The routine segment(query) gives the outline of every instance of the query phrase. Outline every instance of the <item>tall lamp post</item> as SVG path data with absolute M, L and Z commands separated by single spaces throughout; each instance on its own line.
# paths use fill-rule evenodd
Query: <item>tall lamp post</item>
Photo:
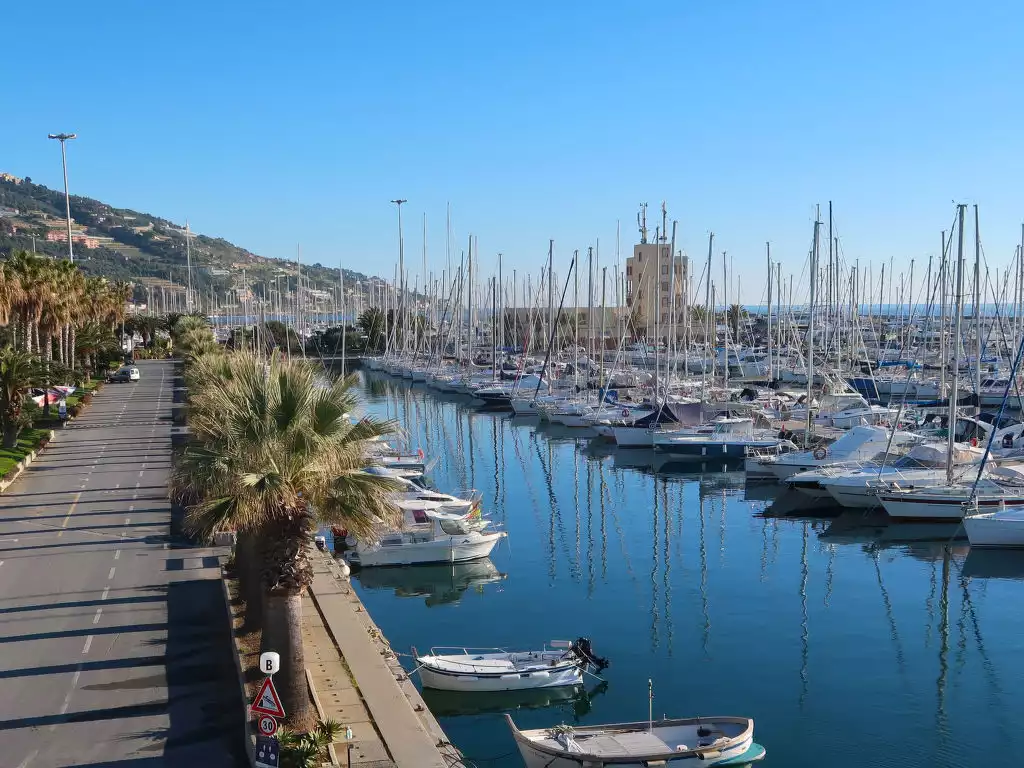
M 65 144 L 67 140 L 76 139 L 76 134 L 61 133 L 59 134 L 48 134 L 48 139 L 59 140 L 61 147 L 63 172 L 66 203 L 66 218 L 69 261 L 74 262 L 72 235 L 72 223 L 70 209 L 70 201 L 68 183 Z

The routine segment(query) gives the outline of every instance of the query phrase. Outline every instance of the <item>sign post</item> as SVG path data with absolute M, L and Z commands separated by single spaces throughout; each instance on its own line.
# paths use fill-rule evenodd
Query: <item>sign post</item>
M 272 677 L 280 668 L 280 656 L 274 652 L 265 652 L 260 656 L 260 668 L 267 675 L 257 692 L 250 709 L 253 715 L 257 716 L 259 734 L 256 739 L 256 747 L 255 764 L 256 768 L 279 768 L 280 745 L 276 735 L 278 728 L 278 719 L 285 718 L 285 712 L 281 704 L 279 696 L 273 683 Z

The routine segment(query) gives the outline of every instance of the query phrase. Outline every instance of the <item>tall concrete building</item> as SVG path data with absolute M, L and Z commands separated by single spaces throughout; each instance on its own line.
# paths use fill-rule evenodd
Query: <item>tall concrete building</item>
M 680 318 L 684 307 L 684 287 L 687 281 L 685 259 L 679 255 L 673 258 L 668 243 L 642 243 L 634 246 L 633 256 L 626 259 L 626 303 L 635 322 L 640 326 L 632 330 L 652 336 L 656 321 L 668 326 L 673 293 L 675 297 L 676 318 Z M 660 335 L 667 335 L 664 329 Z M 671 273 L 674 268 L 674 279 Z

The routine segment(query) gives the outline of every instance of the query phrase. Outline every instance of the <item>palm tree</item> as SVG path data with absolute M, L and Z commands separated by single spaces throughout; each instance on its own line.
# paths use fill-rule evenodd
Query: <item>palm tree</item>
M 2 444 L 5 449 L 10 449 L 16 446 L 19 433 L 23 425 L 22 414 L 27 389 L 43 382 L 46 375 L 45 367 L 36 356 L 9 345 L 0 350 L 0 429 L 2 429 Z
M 301 595 L 313 580 L 309 557 L 318 524 L 346 526 L 355 536 L 370 540 L 378 535 L 379 525 L 395 525 L 401 517 L 389 498 L 394 486 L 388 479 L 365 473 L 368 440 L 394 432 L 395 424 L 366 417 L 354 423 L 347 416 L 360 404 L 353 390 L 355 378 L 323 380 L 323 373 L 309 361 L 272 358 L 269 365 L 246 353 L 229 355 L 230 386 L 220 377 L 207 386 L 193 378 L 199 389 L 190 393 L 189 418 L 192 437 L 173 474 L 172 486 L 176 494 L 202 499 L 187 508 L 186 524 L 191 533 L 207 539 L 219 531 L 232 529 L 256 535 L 261 545 L 264 619 L 263 647 L 281 653 L 280 691 L 294 728 L 307 730 L 314 720 L 305 686 L 301 625 Z
M 16 311 L 23 329 L 23 348 L 28 352 L 37 351 L 41 346 L 38 334 L 38 324 L 46 305 L 53 301 L 52 260 L 23 251 L 13 255 L 7 265 L 17 277 L 21 289 Z
M 90 379 L 98 363 L 100 355 L 113 353 L 117 348 L 117 343 L 107 326 L 92 319 L 80 327 L 74 337 L 76 345 L 75 353 L 81 356 L 85 381 Z

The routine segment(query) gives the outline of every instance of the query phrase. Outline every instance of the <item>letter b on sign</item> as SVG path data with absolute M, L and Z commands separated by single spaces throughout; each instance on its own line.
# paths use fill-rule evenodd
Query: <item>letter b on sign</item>
M 274 652 L 266 652 L 260 655 L 260 667 L 263 674 L 268 675 L 276 674 L 280 668 L 280 657 L 278 653 Z

